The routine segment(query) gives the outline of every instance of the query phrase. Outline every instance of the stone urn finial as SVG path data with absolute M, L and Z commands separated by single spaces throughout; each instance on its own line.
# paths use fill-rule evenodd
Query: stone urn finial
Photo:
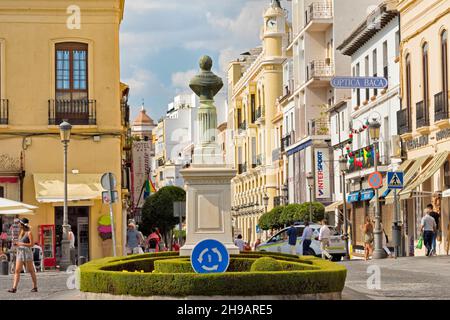
M 200 73 L 192 78 L 189 85 L 196 95 L 199 96 L 201 102 L 202 101 L 213 100 L 215 95 L 221 90 L 223 86 L 223 82 L 221 78 L 217 76 L 211 71 L 213 64 L 212 58 L 206 55 L 201 57 L 199 61 Z

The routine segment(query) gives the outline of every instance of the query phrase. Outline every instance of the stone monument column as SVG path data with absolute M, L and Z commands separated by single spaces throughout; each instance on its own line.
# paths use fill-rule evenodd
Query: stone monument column
M 239 249 L 234 245 L 232 229 L 231 204 L 231 181 L 236 175 L 236 170 L 226 167 L 221 150 L 216 140 L 217 130 L 217 114 L 214 102 L 214 97 L 223 87 L 222 79 L 211 72 L 212 66 L 212 59 L 208 56 L 203 56 L 200 60 L 200 73 L 191 80 L 190 87 L 200 99 L 197 123 L 199 135 L 198 142 L 195 146 L 192 166 L 179 172 L 185 180 L 186 192 L 186 220 L 187 228 L 185 245 L 180 250 L 180 256 L 189 256 L 197 243 L 205 239 L 214 239 L 223 243 L 227 248 L 230 254 L 239 254 Z

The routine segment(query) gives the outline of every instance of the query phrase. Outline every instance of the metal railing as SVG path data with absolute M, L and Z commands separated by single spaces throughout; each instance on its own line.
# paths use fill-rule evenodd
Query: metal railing
M 247 164 L 245 163 L 241 164 L 239 164 L 238 167 L 238 174 L 242 174 L 246 172 L 247 172 Z
M 312 20 L 325 19 L 329 19 L 333 17 L 333 13 L 332 4 L 328 3 L 317 2 L 310 5 L 309 5 L 308 9 L 305 13 L 305 26 L 311 22 Z
M 411 132 L 411 125 L 409 119 L 408 113 L 408 109 L 402 109 L 397 112 L 397 116 L 398 134 L 401 135 Z
M 313 119 L 308 122 L 308 135 L 310 136 L 323 135 L 328 135 L 330 131 L 330 122 L 324 119 Z
M 449 115 L 448 104 L 445 98 L 444 92 L 440 92 L 434 96 L 434 103 L 435 121 L 441 121 L 439 120 L 449 119 Z
M 48 103 L 49 107 L 48 112 L 48 117 L 49 125 L 58 125 L 64 121 L 68 121 L 72 125 L 96 125 L 96 100 L 49 100 Z
M 310 80 L 313 78 L 328 77 L 332 77 L 334 74 L 334 68 L 333 63 L 329 60 L 312 60 L 307 67 L 307 79 Z
M 295 133 L 296 132 L 292 131 L 290 133 L 284 136 L 281 140 L 282 152 L 292 144 L 294 143 L 295 139 Z
M 1 99 L 0 102 L 0 125 L 7 125 L 9 122 L 9 100 L 5 99 Z
M 423 101 L 416 103 L 416 128 L 419 128 L 429 126 L 429 118 L 427 112 L 428 114 L 428 109 Z

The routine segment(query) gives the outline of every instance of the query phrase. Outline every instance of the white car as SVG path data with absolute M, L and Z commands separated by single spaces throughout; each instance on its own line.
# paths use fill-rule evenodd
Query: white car
M 288 243 L 288 236 L 287 232 L 290 227 L 289 227 L 282 230 L 269 239 L 268 241 L 258 246 L 256 251 L 277 252 L 290 254 L 290 247 Z M 328 251 L 332 256 L 334 261 L 340 261 L 345 255 L 345 242 L 342 235 L 337 232 L 334 227 L 329 226 L 332 235 L 330 239 L 330 243 Z M 304 255 L 321 256 L 320 242 L 318 240 L 321 225 L 317 224 L 311 224 L 310 227 L 314 230 L 314 234 L 311 243 L 309 252 Z M 305 226 L 304 224 L 294 225 L 297 230 L 297 240 L 296 251 L 298 255 L 303 255 L 303 246 L 301 238 Z

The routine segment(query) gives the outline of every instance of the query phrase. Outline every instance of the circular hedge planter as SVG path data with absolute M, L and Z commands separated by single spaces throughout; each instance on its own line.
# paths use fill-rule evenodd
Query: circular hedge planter
M 215 274 L 197 274 L 192 270 L 190 259 L 186 257 L 179 257 L 178 253 L 172 252 L 144 254 L 118 258 L 107 258 L 96 260 L 80 266 L 80 291 L 88 293 L 96 293 L 116 295 L 130 295 L 136 297 L 176 297 L 180 298 L 192 296 L 213 297 L 219 296 L 224 297 L 284 296 L 317 295 L 330 294 L 335 296 L 343 290 L 345 284 L 346 270 L 344 266 L 313 257 L 302 257 L 273 253 L 243 253 L 239 255 L 231 255 L 229 270 L 225 273 Z M 255 263 L 260 264 L 264 257 L 272 258 L 280 267 L 281 271 L 250 271 Z

